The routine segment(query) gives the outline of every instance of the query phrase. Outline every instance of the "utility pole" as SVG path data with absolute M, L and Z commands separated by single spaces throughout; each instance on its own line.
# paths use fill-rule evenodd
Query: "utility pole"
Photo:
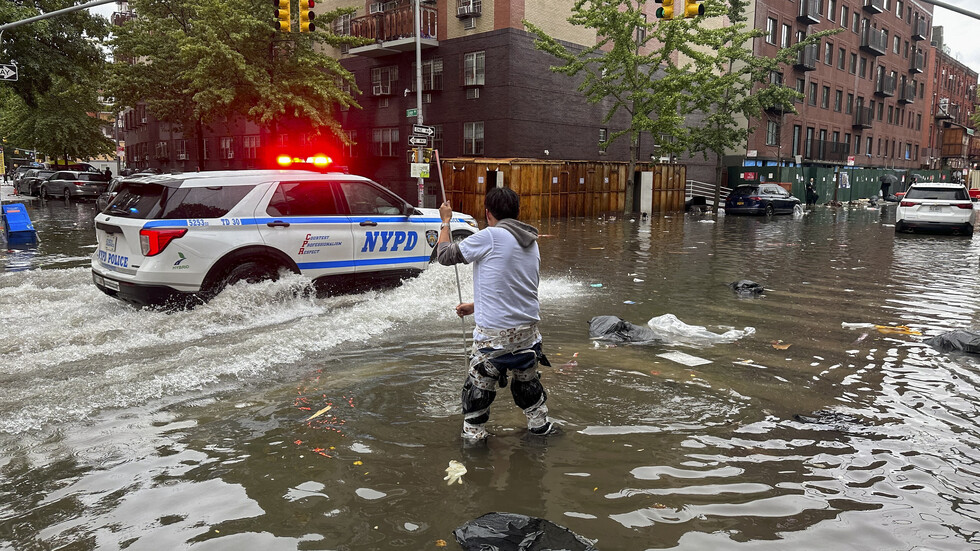
M 422 94 L 422 73 L 421 50 L 421 23 L 420 0 L 414 0 L 414 19 L 415 41 L 416 75 L 416 84 L 417 122 L 419 126 L 423 125 Z M 424 178 L 419 176 L 417 180 L 418 192 L 418 203 L 419 207 L 424 207 Z M 416 162 L 423 162 L 424 146 L 418 146 L 416 150 Z

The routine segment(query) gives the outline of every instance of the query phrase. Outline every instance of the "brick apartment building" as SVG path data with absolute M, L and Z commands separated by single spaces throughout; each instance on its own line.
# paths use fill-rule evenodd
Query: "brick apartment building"
M 976 98 L 977 75 L 930 45 L 933 6 L 913 0 L 758 0 L 750 6 L 750 21 L 766 33 L 753 44 L 755 55 L 768 55 L 819 30 L 839 27 L 843 31 L 802 52 L 795 64 L 770 78 L 805 94 L 796 114 L 771 111 L 748 123 L 755 129 L 744 148 L 725 158 L 727 165 L 842 166 L 912 168 L 964 165 L 979 146 L 966 130 Z M 624 138 L 601 151 L 600 141 L 626 124 L 624 116 L 603 123 L 609 104 L 589 105 L 577 88 L 578 82 L 549 70 L 558 61 L 534 48 L 532 35 L 525 31 L 521 20 L 528 19 L 571 47 L 596 44 L 595 32 L 566 22 L 575 0 L 426 0 L 420 3 L 423 123 L 436 129 L 430 143 L 445 158 L 477 157 L 599 161 L 628 161 L 628 145 Z M 416 117 L 408 112 L 416 107 L 414 0 L 322 0 L 316 8 L 321 13 L 340 7 L 355 7 L 357 12 L 333 23 L 336 33 L 372 38 L 372 44 L 332 52 L 355 76 L 362 108 L 338 112 L 338 119 L 356 144 L 337 155 L 352 172 L 370 176 L 414 203 L 416 182 L 409 174 L 409 139 Z M 205 159 L 197 160 L 193 144 L 137 106 L 123 114 L 128 167 L 181 170 L 257 167 L 262 149 L 274 141 L 303 142 L 308 129 L 280 127 L 276 138 L 246 120 L 214 125 L 205 141 Z M 714 159 L 699 156 L 685 160 L 688 179 L 714 182 Z M 639 160 L 658 159 L 657 136 L 640 136 Z M 428 196 L 436 196 L 437 179 L 429 178 Z M 963 148 L 952 147 L 961 127 Z M 658 5 L 651 1 L 647 7 L 649 21 Z
M 796 166 L 800 165 L 917 168 L 928 162 L 929 152 L 924 150 L 923 139 L 932 123 L 926 59 L 935 56 L 928 40 L 932 19 L 932 6 L 911 0 L 759 0 L 756 5 L 755 25 L 766 32 L 755 44 L 755 55 L 772 56 L 780 48 L 797 42 L 806 36 L 822 30 L 838 28 L 842 31 L 801 52 L 794 66 L 784 73 L 772 75 L 772 80 L 793 87 L 806 97 L 795 105 L 799 114 L 771 111 L 753 124 L 758 130 L 749 139 L 745 156 L 747 164 Z

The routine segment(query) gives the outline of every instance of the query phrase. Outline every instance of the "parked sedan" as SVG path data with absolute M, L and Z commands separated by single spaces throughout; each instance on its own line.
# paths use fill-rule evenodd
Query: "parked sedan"
M 913 183 L 905 194 L 896 210 L 896 232 L 937 231 L 951 232 L 956 235 L 972 236 L 974 225 L 974 204 L 965 186 L 960 183 Z
M 737 186 L 727 197 L 725 203 L 725 214 L 756 214 L 770 216 L 774 214 L 792 214 L 801 201 L 777 184 L 746 184 Z
M 45 198 L 60 197 L 68 201 L 84 197 L 96 198 L 108 188 L 108 179 L 104 174 L 95 172 L 59 171 L 41 184 L 40 189 L 40 195 Z
M 16 182 L 15 187 L 17 193 L 27 195 L 34 196 L 38 195 L 41 183 L 54 174 L 55 170 L 39 169 L 30 169 Z

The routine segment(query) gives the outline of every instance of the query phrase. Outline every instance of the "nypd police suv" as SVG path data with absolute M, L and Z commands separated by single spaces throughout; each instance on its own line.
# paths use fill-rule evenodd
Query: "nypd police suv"
M 341 173 L 320 173 L 301 170 L 250 170 L 145 176 L 122 181 L 114 199 L 95 219 L 98 247 L 91 260 L 94 283 L 106 294 L 139 305 L 180 305 L 209 300 L 228 285 L 243 280 L 250 282 L 276 278 L 284 270 L 306 275 L 321 289 L 356 287 L 391 281 L 421 272 L 428 266 L 438 235 L 441 220 L 437 209 L 417 208 L 367 178 Z M 451 224 L 452 237 L 458 240 L 478 231 L 473 217 L 455 212 Z

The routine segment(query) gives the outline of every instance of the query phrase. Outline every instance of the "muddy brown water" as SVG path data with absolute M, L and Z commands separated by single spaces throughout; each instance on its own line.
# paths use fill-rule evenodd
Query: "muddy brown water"
M 460 445 L 458 396 L 465 365 L 460 321 L 451 314 L 457 294 L 454 270 L 439 266 L 393 290 L 319 299 L 295 295 L 301 279 L 230 288 L 207 306 L 173 314 L 131 308 L 96 291 L 86 265 L 94 246 L 91 204 L 30 206 L 42 240 L 36 249 L 0 253 L 0 549 L 418 549 L 457 548 L 452 529 L 489 511 L 504 511 L 544 517 L 597 542 L 598 549 L 974 549 L 980 547 L 977 357 L 939 353 L 920 343 L 926 336 L 978 325 L 978 245 L 967 237 L 893 235 L 893 209 L 818 209 L 800 218 L 656 216 L 651 219 L 541 221 L 543 335 L 553 367 L 542 369 L 552 411 L 564 433 L 544 440 L 528 437 L 506 389 L 493 405 L 488 445 L 472 448 Z M 589 339 L 587 321 L 605 313 L 639 324 L 666 313 L 712 331 L 755 329 L 738 341 L 710 346 L 673 344 L 610 347 Z M 738 298 L 725 284 L 749 278 L 767 289 L 760 298 Z M 462 483 L 448 486 L 443 479 L 450 459 L 466 465 Z M 885 332 L 843 324 L 903 325 L 924 335 Z M 692 367 L 659 355 L 680 351 L 709 362 Z M 461 269 L 463 297 L 471 296 L 471 271 Z

